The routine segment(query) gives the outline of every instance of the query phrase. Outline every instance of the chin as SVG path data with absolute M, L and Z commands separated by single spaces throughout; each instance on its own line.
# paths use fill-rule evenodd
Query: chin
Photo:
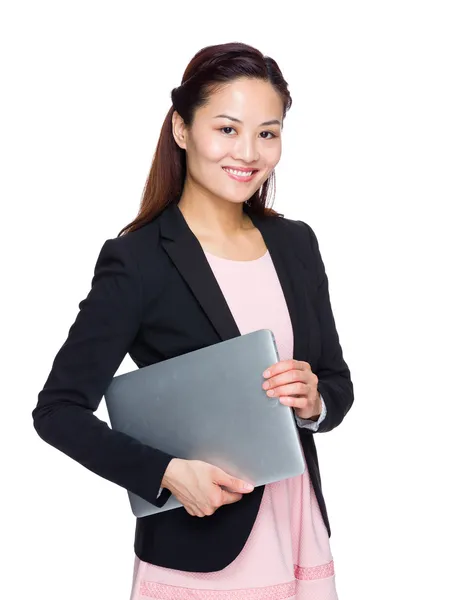
M 239 198 L 229 197 L 231 196 L 227 196 L 223 198 L 231 203 L 236 204 L 244 205 L 244 204 L 251 196 L 247 197 L 249 198 L 244 197 L 237 199 Z

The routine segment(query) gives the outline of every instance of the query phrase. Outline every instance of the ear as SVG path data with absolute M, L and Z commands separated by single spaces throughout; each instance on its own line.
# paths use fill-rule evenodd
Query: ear
M 172 115 L 172 130 L 174 139 L 178 146 L 182 149 L 186 150 L 187 140 L 187 129 L 185 124 L 182 118 L 178 112 L 174 111 Z

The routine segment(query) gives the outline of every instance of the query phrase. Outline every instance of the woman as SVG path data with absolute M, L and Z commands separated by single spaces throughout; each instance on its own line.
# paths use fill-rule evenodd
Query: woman
M 340 424 L 353 402 L 353 386 L 339 341 L 329 300 L 328 281 L 314 232 L 305 222 L 286 219 L 266 206 L 268 190 L 281 154 L 282 123 L 291 104 L 287 85 L 275 61 L 246 44 L 233 43 L 203 48 L 191 61 L 184 74 L 181 86 L 172 91 L 172 105 L 164 122 L 138 216 L 113 239 L 106 240 L 98 256 L 90 292 L 79 305 L 79 313 L 59 351 L 33 413 L 35 427 L 41 437 L 94 472 L 162 507 L 173 493 L 184 507 L 137 519 L 132 600 L 141 598 L 268 599 L 336 599 L 333 563 L 329 543 L 330 527 L 323 497 L 313 432 L 329 431 Z M 94 415 L 105 390 L 128 351 L 138 368 L 262 328 L 273 330 L 281 359 L 264 374 L 264 390 L 294 410 L 307 467 L 302 475 L 247 491 L 243 482 L 207 463 L 170 456 L 109 428 Z

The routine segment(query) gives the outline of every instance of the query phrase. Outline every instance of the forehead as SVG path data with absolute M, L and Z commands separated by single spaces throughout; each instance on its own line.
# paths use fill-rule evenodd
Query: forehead
M 208 103 L 197 111 L 202 118 L 210 119 L 222 113 L 241 120 L 245 123 L 259 123 L 272 119 L 278 119 L 282 122 L 283 112 L 283 101 L 273 85 L 269 82 L 258 79 L 243 78 L 224 85 L 225 86 L 210 95 Z

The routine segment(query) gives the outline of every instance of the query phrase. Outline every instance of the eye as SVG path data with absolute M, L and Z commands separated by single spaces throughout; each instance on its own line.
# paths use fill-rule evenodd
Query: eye
M 229 126 L 225 126 L 227 127 L 220 128 L 220 131 L 224 132 L 222 133 L 227 133 L 223 130 L 229 130 L 227 129 L 232 130 L 230 129 L 234 130 L 234 128 Z
M 271 138 L 264 137 L 263 139 L 273 139 L 277 137 L 277 135 L 272 132 L 268 131 L 265 131 L 261 133 L 267 133 L 271 135 L 273 137 Z
M 264 131 L 260 133 L 263 134 L 268 134 L 273 137 L 263 137 L 263 139 L 273 139 L 277 137 L 278 137 L 275 133 L 268 131 Z M 228 126 L 221 128 L 218 130 L 220 131 L 228 135 L 230 134 L 225 131 L 226 130 L 231 130 L 235 131 L 236 130 L 232 127 Z

